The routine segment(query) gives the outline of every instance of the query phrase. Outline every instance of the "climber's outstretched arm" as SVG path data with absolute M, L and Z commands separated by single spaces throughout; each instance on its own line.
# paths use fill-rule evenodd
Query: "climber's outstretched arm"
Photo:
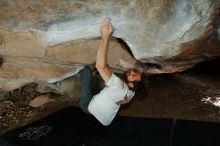
M 110 78 L 112 74 L 112 72 L 110 68 L 108 67 L 107 58 L 108 49 L 108 45 L 112 32 L 112 25 L 110 21 L 110 19 L 104 19 L 104 20 L 101 25 L 100 30 L 101 34 L 101 38 L 97 54 L 96 63 L 96 67 L 101 76 L 106 83 Z

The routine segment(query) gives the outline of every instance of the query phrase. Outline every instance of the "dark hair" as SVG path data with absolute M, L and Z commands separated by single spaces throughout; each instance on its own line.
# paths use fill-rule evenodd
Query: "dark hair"
M 129 89 L 135 91 L 135 96 L 134 98 L 141 101 L 142 100 L 147 96 L 148 90 L 148 80 L 147 76 L 143 73 L 141 75 L 141 81 L 134 81 L 132 82 L 134 86 L 134 88 L 131 88 Z M 122 74 L 122 79 L 126 84 L 129 83 L 127 76 L 128 76 L 131 71 L 136 72 L 138 72 L 138 70 L 134 69 L 130 69 L 126 71 Z
M 136 72 L 140 72 L 136 69 L 129 69 L 125 71 L 122 76 L 122 79 L 126 84 L 129 83 L 127 76 L 129 75 L 131 71 Z
M 134 91 L 135 91 L 143 86 L 144 74 L 145 73 L 141 73 L 141 81 L 128 81 L 128 77 L 126 77 L 130 74 L 131 70 L 133 72 L 140 72 L 136 69 L 128 69 L 128 70 L 124 72 L 122 76 L 122 80 L 127 84 L 129 83 L 133 83 L 134 87 L 135 88 L 129 88 Z

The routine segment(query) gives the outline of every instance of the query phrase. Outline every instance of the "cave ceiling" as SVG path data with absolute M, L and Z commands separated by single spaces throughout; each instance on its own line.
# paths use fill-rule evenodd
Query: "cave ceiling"
M 96 59 L 96 55 L 100 34 L 99 27 L 102 20 L 107 17 L 111 19 L 114 30 L 112 39 L 109 48 L 109 62 L 110 66 L 116 69 L 120 69 L 119 58 L 131 63 L 140 62 L 143 66 L 146 73 L 156 74 L 161 73 L 171 73 L 180 72 L 189 68 L 199 63 L 220 56 L 220 2 L 216 0 L 114 0 L 31 0 L 0 0 L 0 55 L 3 60 L 0 70 L 0 90 L 11 90 L 19 87 L 27 83 L 38 81 L 56 82 L 71 76 L 81 68 L 83 64 L 93 63 Z

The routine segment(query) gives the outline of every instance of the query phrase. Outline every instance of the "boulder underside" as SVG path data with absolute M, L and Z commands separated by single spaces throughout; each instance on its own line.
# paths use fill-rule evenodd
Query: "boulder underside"
M 151 74 L 170 73 L 180 72 L 189 68 L 201 62 L 219 57 L 220 53 L 220 2 L 216 0 L 188 0 L 184 1 L 180 0 L 151 0 L 147 1 L 143 0 L 137 0 L 133 1 L 127 0 L 92 0 L 88 1 L 74 0 L 57 1 L 47 0 L 32 1 L 20 0 L 11 0 L 13 1 L 1 0 L 0 6 L 0 91 L 9 91 L 20 87 L 28 83 L 35 82 L 47 82 L 52 83 L 61 81 L 76 74 L 85 64 L 95 63 L 97 50 L 99 43 L 99 27 L 102 20 L 107 17 L 111 19 L 114 29 L 113 36 L 110 43 L 108 57 L 110 66 L 118 71 L 123 70 L 119 62 L 119 58 L 131 63 L 139 62 L 143 66 L 145 73 Z

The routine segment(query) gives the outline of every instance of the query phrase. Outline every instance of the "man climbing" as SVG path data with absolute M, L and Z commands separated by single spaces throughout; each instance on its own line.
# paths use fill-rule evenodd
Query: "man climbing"
M 91 114 L 101 123 L 106 126 L 110 124 L 119 110 L 121 104 L 126 104 L 131 100 L 135 93 L 134 91 L 137 87 L 139 82 L 141 82 L 142 72 L 138 69 L 132 68 L 125 72 L 122 79 L 115 75 L 109 67 L 107 61 L 108 45 L 112 32 L 112 25 L 109 19 L 105 19 L 102 23 L 100 29 L 101 34 L 101 38 L 97 54 L 96 62 L 95 66 L 101 77 L 104 80 L 106 87 L 97 94 L 93 96 L 91 90 L 93 87 L 98 88 L 96 82 L 92 73 L 91 67 L 87 66 L 79 72 L 82 79 L 82 88 L 80 100 L 80 106 L 82 110 L 86 113 Z

